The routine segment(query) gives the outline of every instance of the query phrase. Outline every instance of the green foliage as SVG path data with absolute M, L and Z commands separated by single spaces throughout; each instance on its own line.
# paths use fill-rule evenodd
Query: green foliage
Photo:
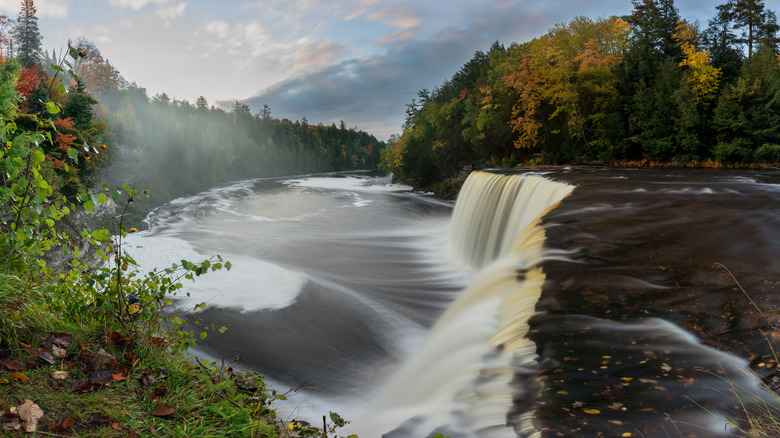
M 760 0 L 730 0 L 716 7 L 717 13 L 706 32 L 700 33 L 696 25 L 682 20 L 672 0 L 634 0 L 631 16 L 594 20 L 582 17 L 554 26 L 547 34 L 524 43 L 513 43 L 506 49 L 496 42 L 487 55 L 479 51 L 454 77 L 432 91 L 424 90 L 408 105 L 403 134 L 392 138 L 383 154 L 381 167 L 399 179 L 428 190 L 463 169 L 475 166 L 510 166 L 518 164 L 611 163 L 670 163 L 684 165 L 716 160 L 729 163 L 774 162 L 774 146 L 780 143 L 780 60 L 775 49 L 778 28 L 772 11 L 766 10 Z M 754 36 L 735 35 L 750 26 L 739 14 L 747 13 L 753 3 Z M 748 49 L 745 54 L 738 48 L 744 43 Z
M 79 237 L 66 235 L 57 224 L 60 220 L 77 209 L 77 202 L 89 213 L 98 205 L 125 200 L 125 210 L 139 195 L 138 191 L 126 185 L 113 191 L 104 184 L 102 193 L 80 193 L 70 200 L 59 194 L 46 178 L 47 144 L 54 144 L 50 129 L 56 129 L 56 123 L 45 119 L 31 125 L 33 129 L 23 128 L 14 123 L 19 96 L 14 89 L 3 85 L 0 89 L 0 138 L 4 147 L 0 152 L 0 263 L 0 273 L 25 278 L 41 293 L 39 299 L 53 313 L 84 330 L 118 331 L 142 340 L 166 335 L 172 352 L 182 351 L 195 342 L 195 330 L 185 330 L 185 320 L 176 314 L 163 309 L 172 303 L 171 298 L 183 287 L 182 280 L 192 280 L 208 272 L 231 267 L 218 256 L 197 264 L 184 260 L 181 264 L 143 275 L 136 270 L 136 262 L 124 251 L 124 211 L 115 230 L 99 229 L 81 231 L 81 239 L 94 246 L 99 263 L 97 267 L 81 260 L 78 247 L 72 244 Z M 47 264 L 45 256 L 55 249 L 71 260 L 68 266 L 55 270 Z M 0 75 L 12 84 L 19 69 L 14 60 L 0 64 Z M 88 162 L 90 156 L 69 148 L 63 158 L 70 161 L 73 169 L 78 165 L 80 155 Z M 45 102 L 49 117 L 57 115 L 60 107 L 52 102 Z M 198 305 L 193 311 L 201 310 L 206 305 Z

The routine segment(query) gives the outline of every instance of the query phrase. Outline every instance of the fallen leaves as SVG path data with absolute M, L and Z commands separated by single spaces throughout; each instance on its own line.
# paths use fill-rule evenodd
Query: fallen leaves
M 159 416 L 157 417 L 167 416 L 171 415 L 175 413 L 177 409 L 176 408 L 166 404 L 162 404 L 155 407 L 151 412 L 153 416 Z
M 47 425 L 50 430 L 54 432 L 62 432 L 69 428 L 75 424 L 75 418 L 72 416 L 68 416 L 59 423 L 55 422 L 49 422 Z
M 30 378 L 25 374 L 21 372 L 13 372 L 10 377 L 11 379 L 22 383 L 26 383 L 30 381 Z
M 51 375 L 53 379 L 58 380 L 64 380 L 69 378 L 73 375 L 70 372 L 66 371 L 56 371 L 51 374 Z
M 21 427 L 21 421 L 19 416 L 15 413 L 5 413 L 0 416 L 0 425 L 2 425 L 3 430 L 8 431 L 19 430 Z
M 25 431 L 29 433 L 35 432 L 37 429 L 38 421 L 43 417 L 44 413 L 40 407 L 31 400 L 25 400 L 25 402 L 16 408 L 16 413 L 22 421 L 22 425 Z
M 26 365 L 23 363 L 16 360 L 10 359 L 4 359 L 0 360 L 0 365 L 4 366 L 8 369 L 14 371 L 21 371 L 26 369 Z

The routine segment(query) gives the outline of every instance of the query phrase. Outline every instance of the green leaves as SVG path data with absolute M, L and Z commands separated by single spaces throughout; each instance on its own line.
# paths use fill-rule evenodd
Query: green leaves
M 50 102 L 45 102 L 45 106 L 47 111 L 51 114 L 58 114 L 61 112 L 59 107 L 58 107 L 56 103 L 49 101 Z

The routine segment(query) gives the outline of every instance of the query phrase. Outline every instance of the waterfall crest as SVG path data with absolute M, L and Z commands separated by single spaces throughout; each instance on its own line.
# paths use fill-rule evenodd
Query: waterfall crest
M 525 337 L 545 277 L 539 266 L 540 262 L 553 255 L 544 249 L 545 231 L 540 225 L 542 216 L 572 192 L 573 186 L 556 182 L 536 175 L 508 175 L 474 172 L 466 180 L 457 201 L 450 229 L 450 246 L 457 256 L 478 271 L 473 282 L 443 314 L 417 352 L 406 361 L 380 392 L 368 422 L 358 425 L 358 436 L 408 437 L 442 433 L 453 438 L 468 437 L 526 437 L 536 434 L 530 422 L 530 412 L 509 419 L 514 400 L 526 398 L 531 390 L 522 380 L 534 378 L 536 366 L 536 345 Z

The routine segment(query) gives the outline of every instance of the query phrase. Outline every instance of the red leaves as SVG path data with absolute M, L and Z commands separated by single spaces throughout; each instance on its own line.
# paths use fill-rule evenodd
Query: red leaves
M 28 68 L 27 67 L 23 68 L 18 77 L 16 89 L 20 93 L 25 97 L 25 100 L 21 102 L 20 106 L 23 110 L 28 111 L 28 102 L 33 101 L 32 96 L 34 91 L 42 81 L 44 77 L 39 66 L 35 64 L 35 66 Z
M 70 148 L 76 140 L 75 131 L 75 122 L 70 118 L 65 118 L 61 119 L 56 119 L 54 122 L 55 127 L 58 129 L 53 141 L 56 147 L 61 150 L 66 150 Z

